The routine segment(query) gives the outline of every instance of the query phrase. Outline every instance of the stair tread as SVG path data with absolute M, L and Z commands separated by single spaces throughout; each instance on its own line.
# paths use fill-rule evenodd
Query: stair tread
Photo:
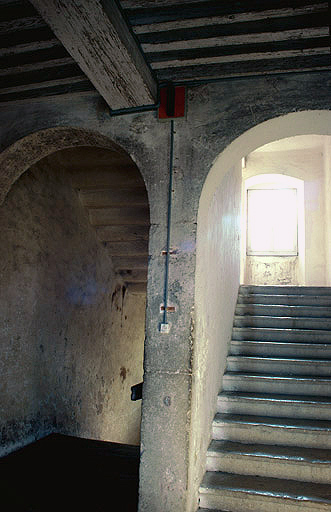
M 242 292 L 247 293 L 257 294 L 262 293 L 271 294 L 278 294 L 285 295 L 292 294 L 297 295 L 300 291 L 302 295 L 309 295 L 313 292 L 318 292 L 324 295 L 331 295 L 331 288 L 326 286 L 304 286 L 282 285 L 240 285 L 239 291 L 240 295 Z M 271 292 L 277 292 L 275 293 L 269 293 Z
M 261 303 L 255 302 L 257 303 L 237 303 L 236 310 L 248 310 L 256 308 L 260 309 L 265 310 L 269 309 L 277 311 L 277 310 L 282 309 L 286 311 L 296 311 L 301 312 L 305 310 L 311 310 L 316 313 L 321 312 L 329 313 L 331 317 L 331 311 L 329 306 L 322 306 L 314 304 L 309 305 L 293 304 L 267 304 Z
M 216 413 L 213 422 L 216 427 L 218 423 L 228 423 L 257 425 L 274 426 L 276 427 L 306 429 L 319 431 L 331 431 L 331 421 L 325 420 L 319 420 L 295 418 L 282 418 L 274 417 L 233 414 Z
M 321 329 L 315 329 L 293 328 L 287 328 L 265 327 L 252 327 L 246 326 L 248 327 L 233 327 L 233 331 L 242 331 L 244 330 L 260 332 L 266 332 L 271 331 L 269 332 L 275 334 L 279 332 L 283 333 L 284 332 L 288 332 L 298 334 L 311 334 L 320 335 L 331 334 L 329 331 Z
M 327 484 L 313 483 L 262 477 L 216 472 L 206 472 L 200 487 L 200 493 L 205 493 L 225 490 L 232 491 L 243 492 L 258 495 L 270 496 L 304 501 L 309 501 L 327 503 L 331 503 L 331 486 Z
M 243 339 L 237 340 L 233 339 L 232 338 L 231 343 L 235 344 L 246 343 L 256 343 L 267 344 L 278 345 L 282 346 L 287 345 L 294 347 L 301 347 L 299 346 L 307 347 L 311 348 L 312 346 L 315 350 L 316 347 L 330 348 L 330 343 L 313 343 L 315 344 L 304 342 L 285 341 L 283 340 L 276 341 L 262 340 L 249 340 Z
M 277 375 L 269 373 L 251 372 L 227 371 L 223 374 L 225 378 L 231 377 L 235 377 L 263 379 L 273 379 L 274 381 L 278 380 L 285 380 L 289 381 L 293 380 L 310 381 L 314 381 L 318 383 L 322 382 L 331 383 L 331 377 L 326 376 L 306 375 Z
M 235 355 L 231 354 L 226 358 L 229 360 L 241 360 L 246 359 L 250 361 L 257 361 L 255 360 L 266 362 L 268 361 L 273 362 L 284 362 L 303 363 L 307 364 L 312 363 L 331 364 L 331 359 L 306 358 L 288 357 L 262 356 L 240 355 Z
M 221 454 L 240 455 L 259 457 L 269 458 L 273 460 L 282 460 L 290 462 L 297 462 L 323 464 L 331 464 L 331 450 L 316 448 L 306 448 L 291 446 L 285 446 L 261 444 L 247 444 L 238 442 L 219 440 L 212 440 L 208 449 L 207 456 L 212 455 L 216 456 Z
M 288 319 L 294 321 L 300 321 L 309 320 L 307 321 L 317 320 L 325 323 L 330 322 L 330 318 L 328 317 L 316 317 L 306 316 L 308 317 L 302 316 L 290 316 L 282 315 L 278 316 L 278 315 L 274 316 L 270 315 L 258 315 L 254 314 L 246 315 L 241 315 L 235 314 L 234 317 L 236 319 L 248 318 L 251 319 L 257 318 L 258 319 L 266 319 L 264 318 L 273 319 L 276 321 L 284 319 Z
M 331 395 L 330 397 L 302 395 L 289 395 L 260 393 L 232 391 L 223 391 L 217 396 L 220 398 L 227 398 L 241 400 L 239 399 L 260 400 L 268 400 L 274 402 L 284 402 L 294 404 L 296 403 L 315 404 L 317 403 L 319 405 L 323 404 L 331 406 Z

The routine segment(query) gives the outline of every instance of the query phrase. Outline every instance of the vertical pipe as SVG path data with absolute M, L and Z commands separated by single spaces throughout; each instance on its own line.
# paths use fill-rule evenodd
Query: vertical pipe
M 170 135 L 170 145 L 169 168 L 169 177 L 168 200 L 167 223 L 167 233 L 165 261 L 165 267 L 164 290 L 164 300 L 163 323 L 167 325 L 167 318 L 168 296 L 168 288 L 169 266 L 170 245 L 171 223 L 172 196 L 173 174 L 173 168 L 174 146 L 174 122 L 175 121 L 171 120 Z

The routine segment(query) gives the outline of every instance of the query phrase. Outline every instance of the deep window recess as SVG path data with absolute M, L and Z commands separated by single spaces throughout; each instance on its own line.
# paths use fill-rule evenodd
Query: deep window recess
M 292 256 L 298 254 L 298 217 L 297 190 L 293 188 L 283 188 L 279 189 L 247 189 L 247 255 L 251 255 L 260 256 L 264 255 L 277 256 Z

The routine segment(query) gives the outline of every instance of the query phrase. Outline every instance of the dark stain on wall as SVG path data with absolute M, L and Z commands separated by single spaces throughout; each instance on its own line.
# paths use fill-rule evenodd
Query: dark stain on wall
M 128 370 L 124 367 L 121 367 L 120 372 L 120 376 L 122 380 L 122 384 L 126 378 Z

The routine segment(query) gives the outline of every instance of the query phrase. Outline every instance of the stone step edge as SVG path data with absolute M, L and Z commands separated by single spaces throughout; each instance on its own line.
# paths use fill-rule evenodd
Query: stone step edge
M 275 363 L 279 362 L 296 364 L 303 363 L 308 364 L 313 363 L 330 364 L 330 370 L 331 368 L 331 359 L 307 358 L 284 357 L 266 356 L 241 355 L 229 354 L 226 359 L 232 361 L 237 360 L 241 361 L 245 359 L 252 362 L 257 361 Z
M 327 295 L 331 295 L 331 288 L 326 286 L 310 286 L 276 285 L 240 285 L 238 292 L 240 294 L 244 293 L 257 294 L 262 293 L 274 295 L 278 294 L 270 292 L 281 292 L 280 295 L 286 295 L 291 294 L 296 295 L 300 292 L 300 295 L 309 295 L 313 292 L 322 292 L 321 295 L 323 296 Z
M 287 403 L 290 405 L 308 405 L 308 404 L 321 406 L 322 405 L 327 405 L 331 407 L 331 398 L 325 397 L 320 397 L 312 395 L 288 395 L 272 393 L 245 392 L 235 391 L 227 391 L 223 390 L 218 395 L 218 400 L 229 401 L 247 400 L 262 401 L 269 401 L 276 404 L 279 403 Z
M 225 440 L 217 440 L 213 439 L 210 444 L 207 451 L 207 457 L 220 457 L 223 455 L 245 457 L 253 457 L 255 460 L 266 459 L 271 462 L 276 461 L 279 463 L 295 463 L 311 465 L 321 465 L 327 467 L 331 464 L 331 449 L 309 448 L 289 446 L 261 444 L 255 443 L 250 444 Z M 324 455 L 328 455 L 326 460 Z
M 233 474 L 218 472 L 206 472 L 199 489 L 199 494 L 208 494 L 224 492 L 225 491 L 243 493 L 267 498 L 270 497 L 282 499 L 286 498 L 300 502 L 304 500 L 305 502 L 309 501 L 319 503 L 331 504 L 330 486 L 327 484 L 313 483 L 309 483 L 310 493 L 307 492 L 307 482 L 303 482 L 291 480 L 284 480 L 271 477 L 261 477 Z M 217 476 L 221 481 L 222 476 L 226 476 L 226 480 L 230 483 L 223 482 L 217 482 Z M 323 491 L 327 494 L 327 498 L 322 496 Z M 235 477 L 235 481 L 230 482 L 231 477 Z M 238 485 L 238 482 L 242 482 L 242 485 Z M 315 493 L 310 492 L 314 489 Z M 210 478 L 211 482 L 207 482 Z M 250 485 L 251 482 L 255 485 Z
M 331 433 L 331 420 L 324 420 L 289 418 L 283 418 L 271 417 L 256 415 L 238 414 L 216 413 L 212 423 L 213 427 L 217 427 L 221 424 L 234 425 L 253 425 L 256 427 L 262 426 L 286 429 L 298 429 L 309 430 L 317 432 L 326 432 Z
M 234 316 L 234 320 L 247 319 L 259 319 L 257 320 L 264 319 L 268 319 L 273 320 L 276 322 L 280 320 L 285 320 L 298 321 L 296 322 L 303 321 L 318 321 L 326 323 L 331 321 L 331 317 L 326 317 L 296 316 L 292 316 L 278 315 L 274 316 L 270 315 L 255 315 L 249 314 L 245 315 L 235 314 Z
M 276 383 L 283 380 L 289 383 L 296 380 L 303 381 L 313 381 L 314 384 L 319 385 L 322 383 L 331 385 L 331 376 L 302 375 L 298 374 L 288 375 L 281 375 L 268 373 L 256 372 L 250 372 L 230 371 L 226 371 L 223 376 L 223 379 L 253 378 L 258 379 L 265 379 L 272 380 Z M 330 392 L 331 394 L 331 387 Z

